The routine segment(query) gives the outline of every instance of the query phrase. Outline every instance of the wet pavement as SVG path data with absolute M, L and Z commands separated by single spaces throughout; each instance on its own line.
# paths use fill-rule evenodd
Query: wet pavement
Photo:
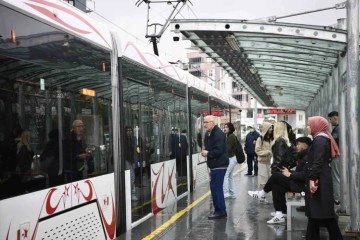
M 266 195 L 270 204 L 262 204 L 258 200 L 250 197 L 247 193 L 248 190 L 256 190 L 257 182 L 257 177 L 245 176 L 246 168 L 243 164 L 236 167 L 234 179 L 236 186 L 236 199 L 226 199 L 226 203 L 228 216 L 226 219 L 210 220 L 206 219 L 212 210 L 212 202 L 209 190 L 209 184 L 204 184 L 198 187 L 192 194 L 184 197 L 172 206 L 153 216 L 126 233 L 118 237 L 117 240 L 157 239 L 162 240 L 176 239 L 193 240 L 225 240 L 229 239 L 244 240 L 266 240 L 273 239 L 280 240 L 289 239 L 297 240 L 305 239 L 305 232 L 307 221 L 304 212 L 298 212 L 294 206 L 291 217 L 292 223 L 292 230 L 288 230 L 285 223 L 273 225 L 268 224 L 265 222 L 271 219 L 270 213 L 274 211 L 271 194 Z M 340 216 L 339 221 L 339 225 L 343 233 L 349 221 L 349 217 Z M 321 240 L 329 239 L 326 229 L 321 229 Z M 344 236 L 345 240 L 359 238 Z

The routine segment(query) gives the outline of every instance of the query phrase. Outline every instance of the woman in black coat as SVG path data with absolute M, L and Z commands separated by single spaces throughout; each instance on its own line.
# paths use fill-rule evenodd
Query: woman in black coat
M 325 118 L 318 116 L 308 118 L 308 131 L 313 137 L 313 142 L 309 150 L 308 156 L 307 169 L 306 194 L 305 198 L 306 204 L 306 215 L 308 218 L 308 222 L 306 236 L 306 240 L 320 239 L 320 226 L 325 226 L 329 233 L 330 240 L 341 240 L 343 239 L 335 217 L 332 179 L 331 170 L 329 163 L 332 157 L 339 156 L 339 150 L 335 141 L 327 129 L 328 129 L 328 123 Z
M 274 124 L 274 139 L 272 143 L 273 162 L 271 166 L 271 172 L 277 172 L 281 169 L 285 167 L 288 169 L 290 169 L 296 166 L 296 147 L 294 146 L 289 138 L 288 131 L 287 122 L 278 122 Z

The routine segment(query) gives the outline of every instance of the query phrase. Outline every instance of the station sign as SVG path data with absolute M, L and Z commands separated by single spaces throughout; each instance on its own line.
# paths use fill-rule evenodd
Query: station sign
M 269 114 L 295 114 L 296 112 L 296 110 L 292 108 L 288 108 L 290 109 L 265 109 L 264 111 L 266 115 Z
M 211 111 L 211 115 L 216 116 L 224 116 L 224 112 L 221 110 L 214 110 L 216 111 Z M 210 113 L 208 112 L 203 112 L 204 117 L 205 116 L 210 115 Z

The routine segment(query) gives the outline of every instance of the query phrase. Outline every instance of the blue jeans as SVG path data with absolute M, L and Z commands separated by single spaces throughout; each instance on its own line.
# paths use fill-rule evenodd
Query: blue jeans
M 226 168 L 224 169 L 212 169 L 210 173 L 210 178 L 211 176 L 210 183 L 210 188 L 213 200 L 214 212 L 215 215 L 222 215 L 226 214 L 226 207 L 225 202 L 223 189 L 224 177 L 227 169 Z
M 233 177 L 233 171 L 236 165 L 238 164 L 235 156 L 229 158 L 229 163 L 224 179 L 224 186 L 223 184 L 224 195 L 225 197 L 234 196 L 235 196 L 234 182 Z

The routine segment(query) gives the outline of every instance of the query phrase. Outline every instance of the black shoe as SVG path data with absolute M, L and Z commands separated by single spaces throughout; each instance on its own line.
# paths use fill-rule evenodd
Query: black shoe
M 257 172 L 256 174 L 255 172 L 254 176 L 258 176 Z
M 227 217 L 227 214 L 219 215 L 217 214 L 213 214 L 209 216 L 208 217 L 209 220 L 216 219 L 223 219 Z
M 251 173 L 247 173 L 247 174 L 244 175 L 246 176 L 252 176 L 252 174 Z

